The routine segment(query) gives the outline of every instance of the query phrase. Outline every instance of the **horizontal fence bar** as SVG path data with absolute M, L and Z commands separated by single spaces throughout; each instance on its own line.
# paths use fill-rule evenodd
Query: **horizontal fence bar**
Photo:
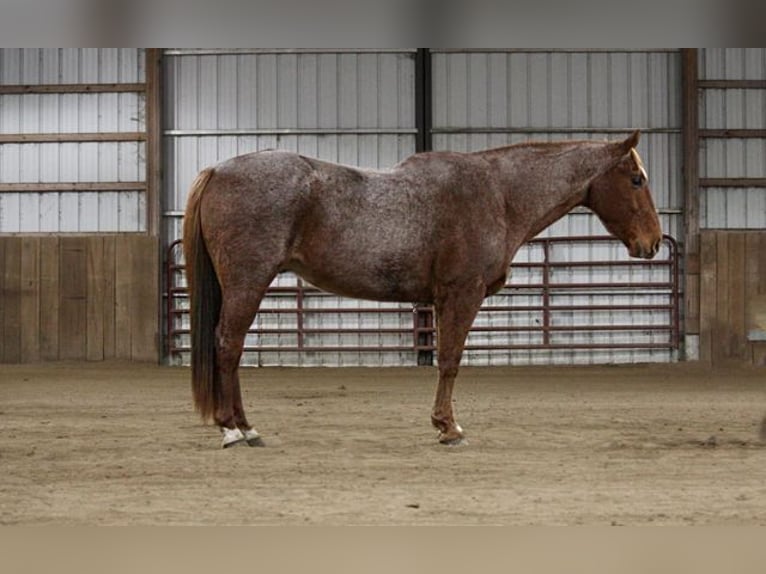
M 0 144 L 55 143 L 105 142 L 136 142 L 146 140 L 146 132 L 101 132 L 99 133 L 40 133 L 28 134 L 24 133 L 14 134 L 0 134 Z
M 541 297 L 541 305 L 487 304 L 480 309 L 478 323 L 469 330 L 472 335 L 523 334 L 539 334 L 543 342 L 475 343 L 469 335 L 466 351 L 482 351 L 593 349 L 654 349 L 671 351 L 678 348 L 680 337 L 680 294 L 677 243 L 671 236 L 662 238 L 667 247 L 667 257 L 661 261 L 643 262 L 630 260 L 610 261 L 550 261 L 551 245 L 568 243 L 597 244 L 617 241 L 609 236 L 583 237 L 534 238 L 529 244 L 543 247 L 544 261 L 512 264 L 511 268 L 542 269 L 544 282 L 531 284 L 510 284 L 492 298 Z M 410 305 L 379 307 L 312 306 L 313 301 L 339 296 L 326 293 L 296 278 L 296 285 L 282 285 L 269 288 L 265 302 L 271 297 L 293 297 L 296 305 L 286 308 L 264 307 L 258 312 L 264 317 L 295 316 L 296 325 L 268 327 L 255 325 L 249 331 L 250 336 L 292 336 L 296 339 L 288 345 L 246 345 L 244 351 L 265 353 L 370 352 L 406 352 L 433 351 L 437 348 L 436 331 L 432 318 L 434 313 L 432 306 Z M 185 269 L 178 259 L 180 242 L 176 241 L 167 249 L 166 280 L 167 352 L 172 358 L 190 350 L 178 338 L 189 336 L 189 329 L 177 323 L 189 312 L 176 306 L 187 298 L 186 289 L 176 283 Z M 555 268 L 609 267 L 617 269 L 626 266 L 631 268 L 641 266 L 648 271 L 667 268 L 665 281 L 618 282 L 582 282 L 556 283 L 551 281 L 550 271 Z M 391 326 L 306 326 L 307 317 L 317 318 L 324 315 L 399 316 L 400 324 Z M 580 295 L 580 291 L 598 298 L 623 294 L 638 296 L 649 295 L 663 298 L 661 302 L 642 304 L 634 302 L 607 304 L 597 301 L 593 303 L 555 304 L 555 297 Z M 316 338 L 354 335 L 363 336 L 377 335 L 412 339 L 406 344 L 392 340 L 373 345 L 310 344 L 307 338 Z M 596 314 L 605 312 L 652 313 L 657 323 L 647 323 L 646 318 L 638 324 L 606 324 L 596 319 Z M 481 325 L 482 318 L 495 313 L 534 314 L 524 318 L 535 323 L 527 324 Z M 632 342 L 593 342 L 588 338 L 611 334 L 641 333 L 641 340 Z M 592 324 L 582 323 L 582 316 L 576 324 L 558 324 L 559 313 L 590 313 Z M 585 340 L 556 341 L 555 337 L 568 334 L 584 336 Z M 644 341 L 648 337 L 662 337 L 662 341 Z M 536 291 L 534 295 L 523 295 L 531 289 Z
M 643 133 L 681 134 L 682 128 L 620 127 L 541 127 L 482 126 L 478 127 L 464 127 L 434 127 L 430 130 L 432 134 L 493 134 L 497 133 L 518 134 L 551 134 L 592 133 L 615 134 L 629 134 L 638 129 Z
M 0 183 L 0 193 L 32 193 L 36 192 L 40 193 L 53 192 L 102 192 L 125 191 L 145 191 L 147 186 L 145 182 L 62 182 L 56 183 L 43 182 L 39 183 Z
M 101 83 L 99 84 L 35 84 L 13 85 L 0 85 L 0 95 L 48 94 L 76 94 L 99 93 L 120 93 L 143 92 L 147 91 L 145 83 Z
M 595 214 L 589 209 L 585 207 L 575 207 L 566 215 L 581 215 L 594 216 Z M 169 219 L 178 219 L 184 217 L 184 211 L 178 210 L 170 210 L 162 213 L 162 217 Z M 683 209 L 669 208 L 656 208 L 659 215 L 679 215 L 683 213 Z
M 227 49 L 167 49 L 163 51 L 163 56 L 208 56 L 231 55 L 292 55 L 333 54 L 414 54 L 417 52 L 417 48 L 391 49 L 331 49 L 323 48 L 311 49 L 307 48 L 295 49 L 256 49 L 252 48 L 232 49 Z
M 766 129 L 700 129 L 698 132 L 699 136 L 703 138 L 738 139 L 761 138 L 766 138 Z
M 700 178 L 698 183 L 700 187 L 730 187 L 734 188 L 755 187 L 766 187 L 766 178 Z
M 163 131 L 163 136 L 174 137 L 215 137 L 238 136 L 287 136 L 316 135 L 320 136 L 343 135 L 414 135 L 418 133 L 416 128 L 390 128 L 382 127 L 380 128 L 248 128 L 226 129 L 172 129 Z
M 713 79 L 697 80 L 697 87 L 701 89 L 766 89 L 766 80 L 733 80 Z
M 534 54 L 561 53 L 581 54 L 598 53 L 674 53 L 680 51 L 676 49 L 648 48 L 637 48 L 633 49 L 627 48 L 580 49 L 572 48 L 496 48 L 456 48 L 452 49 L 444 48 L 438 49 L 429 49 L 432 54 L 440 53 L 447 54 L 460 54 L 465 53 L 469 54 L 484 53 L 494 54 L 495 53 L 504 53 L 508 54 L 517 53 L 530 53 Z

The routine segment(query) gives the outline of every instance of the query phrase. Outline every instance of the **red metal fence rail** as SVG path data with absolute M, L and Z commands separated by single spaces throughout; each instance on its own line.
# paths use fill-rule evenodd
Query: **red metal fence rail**
M 678 349 L 680 338 L 680 313 L 679 252 L 676 240 L 665 234 L 660 255 L 652 261 L 617 259 L 556 260 L 553 253 L 555 247 L 577 245 L 588 247 L 618 243 L 614 238 L 603 236 L 539 238 L 528 243 L 540 256 L 539 260 L 512 264 L 510 281 L 500 293 L 485 302 L 469 335 L 466 351 L 503 351 L 530 349 Z M 307 305 L 325 298 L 337 296 L 323 292 L 297 278 L 294 286 L 270 286 L 259 315 L 295 316 L 289 327 L 265 327 L 254 324 L 249 333 L 249 340 L 257 340 L 245 344 L 245 351 L 266 353 L 369 352 L 405 352 L 428 353 L 436 349 L 433 309 L 429 306 L 395 305 L 379 307 L 362 303 L 356 307 Z M 180 241 L 175 241 L 168 247 L 166 259 L 166 351 L 168 358 L 173 359 L 188 351 L 188 296 L 185 284 Z M 325 335 L 384 335 L 394 342 L 374 345 L 344 345 L 311 343 Z M 339 317 L 349 313 L 364 316 L 392 315 L 394 326 L 332 326 L 331 314 Z M 598 313 L 625 316 L 650 313 L 654 320 L 644 323 L 600 323 L 593 320 Z M 589 280 L 593 273 L 586 273 L 586 280 L 560 281 L 559 276 L 575 273 L 579 270 L 599 270 L 610 277 L 605 280 Z M 526 333 L 526 340 L 511 342 L 473 341 L 482 334 L 504 334 L 506 339 Z M 262 344 L 259 339 L 268 336 L 288 336 L 289 344 Z M 508 325 L 484 324 L 494 313 L 509 317 Z M 643 274 L 643 281 L 613 280 L 611 275 L 618 274 Z M 630 340 L 603 340 L 603 335 L 642 334 Z M 270 299 L 294 302 L 288 307 L 274 307 L 267 304 Z M 579 298 L 582 302 L 561 304 L 556 301 L 564 297 Z M 536 304 L 519 304 L 512 301 L 521 297 Z M 558 340 L 567 333 L 581 336 L 570 340 Z M 654 300 L 646 304 L 638 299 L 650 295 Z M 578 322 L 571 318 L 577 314 L 586 317 Z M 514 323 L 514 318 L 523 316 L 528 320 Z M 612 303 L 616 296 L 629 302 Z M 568 314 L 570 320 L 562 322 L 559 318 Z M 600 335 L 602 340 L 592 342 L 594 335 Z M 322 315 L 330 321 L 316 321 Z M 518 283 L 519 275 L 528 282 Z M 596 303 L 581 300 L 598 299 Z

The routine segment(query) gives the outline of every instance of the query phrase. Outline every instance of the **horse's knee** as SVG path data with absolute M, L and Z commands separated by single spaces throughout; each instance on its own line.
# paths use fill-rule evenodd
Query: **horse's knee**
M 459 366 L 458 362 L 451 362 L 451 361 L 439 365 L 439 372 L 440 378 L 446 378 L 453 379 L 457 377 Z

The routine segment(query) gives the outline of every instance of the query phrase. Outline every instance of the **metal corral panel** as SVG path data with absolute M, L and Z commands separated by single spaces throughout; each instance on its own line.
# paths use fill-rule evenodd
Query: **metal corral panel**
M 36 184 L 106 182 L 141 182 L 145 180 L 145 143 L 141 141 L 59 142 L 0 143 L 0 184 Z M 145 131 L 144 94 L 136 92 L 119 93 L 41 93 L 0 95 L 0 134 L 74 134 L 133 133 Z M 113 191 L 64 192 L 60 191 L 37 192 L 33 191 L 0 193 L 0 232 L 140 231 L 145 229 L 145 197 L 142 191 L 112 189 Z M 0 49 L 0 85 L 136 84 L 144 81 L 143 49 L 62 49 Z
M 433 148 L 470 151 L 531 140 L 546 141 L 569 139 L 615 139 L 627 136 L 636 127 L 644 131 L 638 149 L 646 165 L 664 231 L 675 237 L 682 235 L 680 54 L 674 51 L 476 51 L 462 52 L 451 50 L 433 52 Z M 552 350 L 486 351 L 466 353 L 465 364 L 584 363 L 663 361 L 674 359 L 672 351 L 646 349 L 573 351 Z M 580 208 L 542 232 L 541 237 L 599 235 L 608 233 L 596 216 Z M 610 259 L 629 259 L 623 248 L 613 246 L 557 244 L 553 258 L 563 261 L 596 261 Z M 556 302 L 563 305 L 652 304 L 657 302 L 651 293 L 641 296 L 614 293 L 606 297 L 584 291 Z M 657 312 L 608 311 L 597 320 L 610 325 L 650 324 L 667 320 Z M 589 339 L 587 343 L 655 342 L 633 332 L 622 334 L 603 334 L 604 340 Z M 567 272 L 571 282 L 592 282 L 601 270 L 576 267 Z M 625 272 L 612 270 L 603 280 L 641 282 L 648 279 L 625 268 Z M 514 260 L 518 262 L 536 261 L 535 248 L 523 248 Z M 513 284 L 535 280 L 531 275 L 512 279 Z M 574 313 L 571 317 L 559 316 L 559 321 L 579 323 Z M 583 335 L 568 333 L 562 336 L 569 342 Z M 485 321 L 505 320 L 487 313 Z M 523 302 L 516 296 L 513 301 L 534 306 L 535 301 Z M 482 341 L 495 337 L 493 333 L 484 333 Z M 491 340 L 501 346 L 509 341 Z M 510 296 L 502 291 L 497 297 Z M 492 305 L 492 297 L 485 304 Z
M 699 120 L 701 130 L 766 130 L 766 89 L 762 87 L 706 87 L 701 92 Z M 702 187 L 700 198 L 700 223 L 702 228 L 736 229 L 761 229 L 766 227 L 766 187 L 753 185 L 736 187 Z M 766 137 L 735 137 L 741 134 L 728 134 L 720 137 L 705 137 L 700 141 L 700 178 L 766 178 Z M 698 74 L 701 81 L 725 80 L 730 81 L 766 81 L 766 48 L 717 48 L 700 49 Z
M 165 240 L 168 246 L 181 235 L 182 217 L 190 184 L 200 169 L 237 155 L 270 148 L 285 149 L 336 162 L 367 167 L 389 167 L 415 152 L 415 50 L 366 51 L 324 50 L 316 51 L 298 50 L 166 50 L 164 71 L 165 103 L 164 148 L 166 163 L 164 186 Z M 399 353 L 357 352 L 268 352 L 246 352 L 243 363 L 262 365 L 356 365 L 416 364 L 415 352 Z M 345 313 L 316 315 L 318 323 L 307 328 L 343 328 L 352 324 L 357 328 L 411 327 L 412 313 Z M 262 308 L 273 310 L 258 316 L 254 329 L 294 328 L 295 314 L 277 312 L 282 307 L 295 308 L 294 294 L 266 298 Z M 372 346 L 377 339 L 386 338 L 385 345 L 397 345 L 396 335 L 377 334 L 357 335 L 317 335 L 307 346 Z M 393 305 L 322 296 L 306 300 L 305 304 L 347 309 L 385 307 Z M 259 335 L 258 344 L 262 346 L 293 346 L 287 335 Z M 283 273 L 272 286 L 295 287 L 296 276 Z

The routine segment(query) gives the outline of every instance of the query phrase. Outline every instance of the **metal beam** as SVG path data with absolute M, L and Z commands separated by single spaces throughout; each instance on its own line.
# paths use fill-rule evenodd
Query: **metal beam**
M 138 142 L 146 140 L 146 134 L 143 132 L 95 132 L 93 133 L 44 133 L 0 134 L 0 144 L 56 143 L 74 143 L 97 142 Z
M 145 84 L 141 83 L 111 83 L 109 84 L 39 84 L 17 85 L 0 85 L 0 95 L 48 94 L 67 94 L 108 93 L 145 92 Z
M 147 183 L 143 182 L 131 181 L 133 182 L 65 182 L 15 183 L 0 183 L 0 193 L 34 193 L 57 192 L 103 192 L 126 191 L 144 191 Z

